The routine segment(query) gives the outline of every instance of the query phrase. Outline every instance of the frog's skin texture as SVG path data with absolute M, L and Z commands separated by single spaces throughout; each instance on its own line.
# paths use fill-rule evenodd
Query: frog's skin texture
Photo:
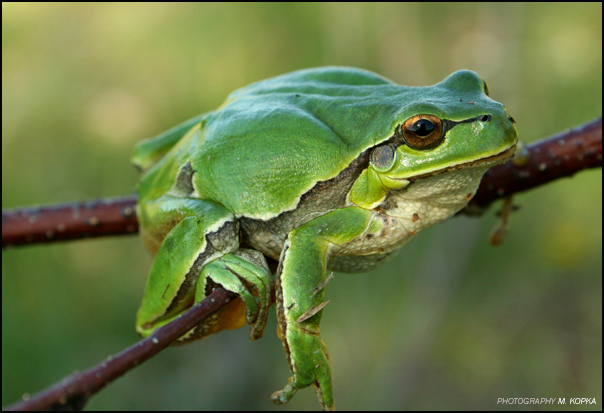
M 431 87 L 403 87 L 371 72 L 352 68 L 330 67 L 298 71 L 252 84 L 231 94 L 221 108 L 193 119 L 138 145 L 132 161 L 145 173 L 139 185 L 138 215 L 143 239 L 156 255 L 137 317 L 137 329 L 144 337 L 176 317 L 219 285 L 240 297 L 180 339 L 184 341 L 203 338 L 219 331 L 251 324 L 250 338 L 262 337 L 273 290 L 275 294 L 279 334 L 293 375 L 283 390 L 273 393 L 272 400 L 279 404 L 288 402 L 297 390 L 314 384 L 323 409 L 335 408 L 327 349 L 319 335 L 329 269 L 346 272 L 365 271 L 376 266 L 423 229 L 452 216 L 471 200 L 486 169 L 513 156 L 517 132 L 503 105 L 489 99 L 486 83 L 472 71 L 458 71 Z M 280 261 L 274 282 L 266 265 L 265 255 Z

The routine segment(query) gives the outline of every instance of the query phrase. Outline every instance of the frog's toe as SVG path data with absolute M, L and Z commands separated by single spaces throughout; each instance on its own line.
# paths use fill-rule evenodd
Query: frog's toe
M 272 284 L 268 267 L 262 254 L 256 251 L 242 249 L 232 253 L 228 254 L 205 266 L 201 277 L 207 277 L 227 290 L 237 294 L 246 306 L 245 315 L 247 323 L 251 325 L 250 339 L 255 340 L 261 338 L 267 322 L 270 302 Z
M 283 390 L 276 391 L 271 396 L 271 401 L 277 405 L 281 405 L 289 402 L 298 390 L 299 386 L 294 377 L 290 377 L 288 383 Z M 331 391 L 331 384 L 324 390 L 320 382 L 314 382 L 316 391 L 322 410 L 328 411 L 335 410 L 335 405 Z M 307 387 L 306 385 L 301 387 Z
M 250 332 L 250 339 L 255 340 L 261 338 L 265 329 L 268 318 L 268 313 L 271 303 L 271 298 L 273 286 L 270 271 L 263 254 L 257 251 L 249 249 L 240 249 L 230 255 L 229 260 L 231 262 L 230 257 L 238 260 L 232 263 L 237 265 L 237 273 L 239 277 L 243 278 L 245 282 L 253 286 L 254 292 L 258 299 L 258 311 L 254 313 L 254 321 L 249 323 L 252 326 Z
M 292 383 L 295 378 L 291 377 L 290 378 L 287 385 L 281 390 L 274 392 L 271 396 L 271 401 L 277 405 L 281 405 L 286 403 L 290 401 L 295 394 L 297 389 Z

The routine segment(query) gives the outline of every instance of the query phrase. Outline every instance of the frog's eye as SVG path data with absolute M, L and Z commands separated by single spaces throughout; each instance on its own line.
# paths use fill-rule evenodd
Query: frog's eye
M 370 155 L 370 162 L 374 169 L 380 172 L 385 172 L 391 169 L 394 164 L 396 160 L 396 152 L 394 148 L 389 145 L 383 145 L 377 147 L 373 149 Z
M 443 132 L 443 125 L 441 120 L 435 116 L 422 114 L 414 116 L 408 119 L 401 127 L 403 139 L 408 146 L 414 149 L 430 149 L 440 144 L 444 135 Z

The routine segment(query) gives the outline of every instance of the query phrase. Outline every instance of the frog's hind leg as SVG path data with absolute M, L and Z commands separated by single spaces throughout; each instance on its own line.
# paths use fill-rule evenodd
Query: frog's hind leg
M 198 339 L 222 330 L 241 327 L 247 320 L 252 326 L 250 337 L 254 339 L 261 337 L 266 321 L 271 294 L 271 283 L 270 272 L 263 255 L 255 250 L 239 250 L 239 225 L 235 217 L 221 205 L 208 201 L 168 196 L 163 196 L 154 201 L 147 203 L 139 219 L 146 219 L 146 228 L 158 228 L 151 238 L 162 239 L 149 276 L 142 304 L 137 317 L 137 329 L 144 337 L 150 334 L 158 327 L 168 323 L 197 302 L 203 299 L 213 286 L 219 285 L 240 296 L 218 314 L 203 322 L 180 340 Z M 162 237 L 162 231 L 169 231 Z
M 324 299 L 324 289 L 329 280 L 326 274 L 326 262 L 333 245 L 343 245 L 364 234 L 371 221 L 371 212 L 357 207 L 350 207 L 333 211 L 327 214 L 314 219 L 295 229 L 290 233 L 282 251 L 276 282 L 278 332 L 288 359 L 293 375 L 284 389 L 274 393 L 270 399 L 277 404 L 287 403 L 299 389 L 314 385 L 322 408 L 326 410 L 333 410 L 335 406 L 332 389 L 331 372 L 327 348 L 320 336 L 320 322 L 323 310 L 327 303 Z

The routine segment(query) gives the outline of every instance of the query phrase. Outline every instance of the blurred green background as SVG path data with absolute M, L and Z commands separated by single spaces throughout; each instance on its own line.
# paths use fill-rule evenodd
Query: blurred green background
M 474 69 L 488 81 L 493 99 L 504 102 L 517 122 L 520 138 L 529 143 L 602 115 L 602 4 L 119 4 L 2 4 L 2 203 L 3 209 L 131 194 L 139 176 L 128 160 L 135 142 L 220 105 L 228 93 L 251 82 L 298 69 L 326 65 L 350 65 L 372 70 L 405 85 L 435 84 L 456 69 Z M 595 169 L 515 197 L 521 209 L 512 216 L 510 232 L 503 246 L 492 248 L 486 239 L 496 222 L 494 209 L 480 219 L 460 217 L 425 231 L 380 270 L 365 274 L 337 274 L 326 291 L 331 302 L 323 317 L 322 335 L 330 349 L 337 406 L 341 409 L 601 409 L 602 363 L 602 173 Z M 84 370 L 139 339 L 132 325 L 152 260 L 136 235 L 22 248 L 2 251 L 2 404 L 14 402 L 25 392 L 36 392 L 76 370 Z M 264 339 L 250 343 L 246 328 L 167 350 L 109 386 L 89 402 L 89 409 L 149 410 L 162 409 L 317 409 L 314 390 L 300 391 L 288 406 L 274 407 L 268 398 L 290 375 L 272 316 Z M 497 406 L 499 397 L 567 397 L 597 397 L 597 406 Z

